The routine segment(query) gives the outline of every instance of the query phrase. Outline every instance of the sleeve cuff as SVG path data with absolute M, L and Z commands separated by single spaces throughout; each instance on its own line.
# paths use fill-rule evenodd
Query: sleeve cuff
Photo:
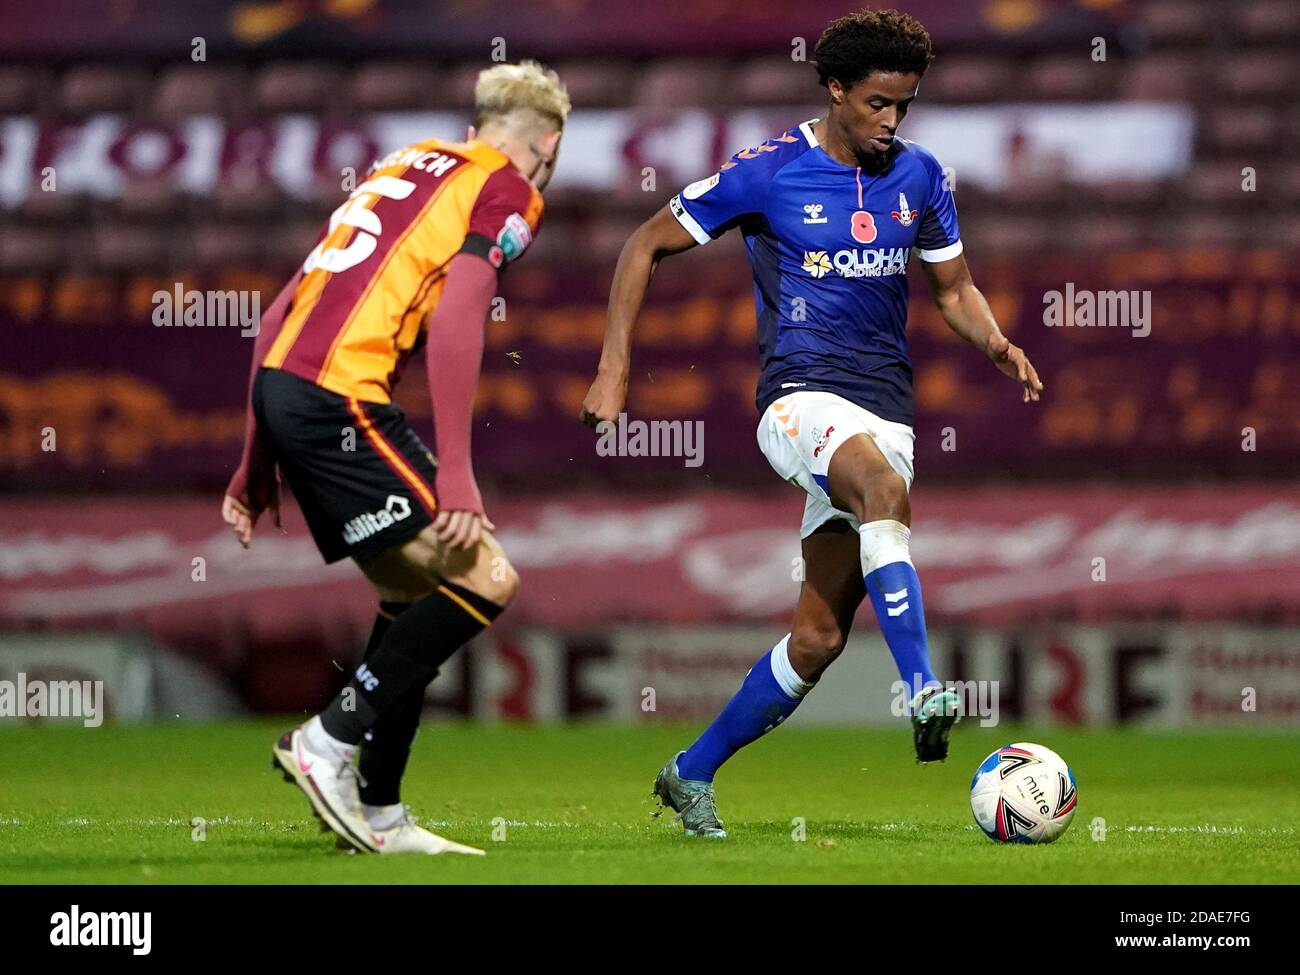
M 918 249 L 918 254 L 921 260 L 931 263 L 938 263 L 950 260 L 960 255 L 963 251 L 963 245 L 960 239 L 945 247 L 933 250 Z
M 680 194 L 674 196 L 669 202 L 669 208 L 678 221 L 695 240 L 699 245 L 707 244 L 712 239 L 696 220 L 689 214 L 681 200 Z

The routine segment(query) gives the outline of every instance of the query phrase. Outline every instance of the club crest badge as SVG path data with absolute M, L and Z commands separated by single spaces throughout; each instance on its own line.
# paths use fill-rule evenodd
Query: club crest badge
M 905 228 L 910 226 L 919 215 L 919 211 L 910 209 L 907 199 L 904 193 L 900 192 L 899 197 L 899 209 L 891 212 L 892 218 L 898 221 Z

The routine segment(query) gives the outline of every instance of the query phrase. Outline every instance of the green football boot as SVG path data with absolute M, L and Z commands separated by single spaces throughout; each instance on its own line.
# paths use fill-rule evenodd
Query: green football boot
M 930 686 L 923 689 L 911 700 L 910 707 L 917 761 L 922 764 L 945 760 L 948 754 L 948 740 L 951 729 L 960 719 L 961 700 L 957 692 L 938 686 Z
M 682 822 L 686 835 L 713 838 L 725 838 L 727 834 L 717 814 L 712 783 L 703 781 L 682 779 L 678 773 L 677 760 L 685 752 L 679 752 L 657 775 L 654 785 L 654 794 L 665 807 L 673 809 Z

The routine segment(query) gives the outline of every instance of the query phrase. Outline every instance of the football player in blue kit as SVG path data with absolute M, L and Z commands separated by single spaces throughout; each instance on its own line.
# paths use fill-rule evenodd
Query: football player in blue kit
M 757 395 L 759 447 L 778 474 L 807 493 L 801 533 L 804 575 L 790 632 L 753 665 L 736 694 L 695 743 L 666 763 L 655 781 L 655 794 L 679 815 L 688 835 L 725 837 L 712 792 L 715 772 L 730 756 L 788 718 L 843 649 L 855 612 L 868 596 L 908 692 L 916 757 L 922 763 L 946 758 L 949 731 L 959 717 L 960 699 L 931 669 L 920 584 L 909 553 L 909 490 L 913 476 L 912 377 L 905 332 L 908 305 L 907 264 L 914 251 L 946 323 L 1021 386 L 1024 403 L 1037 401 L 1044 387 L 1022 350 L 1005 338 L 967 269 L 950 182 L 931 152 L 896 135 L 933 55 L 926 28 L 908 15 L 889 10 L 861 12 L 832 21 L 817 44 L 813 60 L 831 99 L 827 113 L 733 156 L 718 173 L 688 186 L 634 233 L 623 248 L 612 283 L 605 340 L 596 378 L 583 404 L 582 418 L 591 425 L 617 420 L 626 400 L 632 330 L 659 260 L 740 229 L 753 267 L 761 372 Z

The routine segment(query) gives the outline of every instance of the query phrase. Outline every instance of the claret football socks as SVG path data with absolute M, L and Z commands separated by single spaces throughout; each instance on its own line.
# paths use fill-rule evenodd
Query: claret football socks
M 501 607 L 463 587 L 443 581 L 434 592 L 410 605 L 390 622 L 373 655 L 359 666 L 351 681 L 321 715 L 324 727 L 334 738 L 358 745 L 379 722 L 411 707 L 411 694 L 420 693 L 436 677 L 439 668 L 454 652 L 489 625 L 502 611 Z

